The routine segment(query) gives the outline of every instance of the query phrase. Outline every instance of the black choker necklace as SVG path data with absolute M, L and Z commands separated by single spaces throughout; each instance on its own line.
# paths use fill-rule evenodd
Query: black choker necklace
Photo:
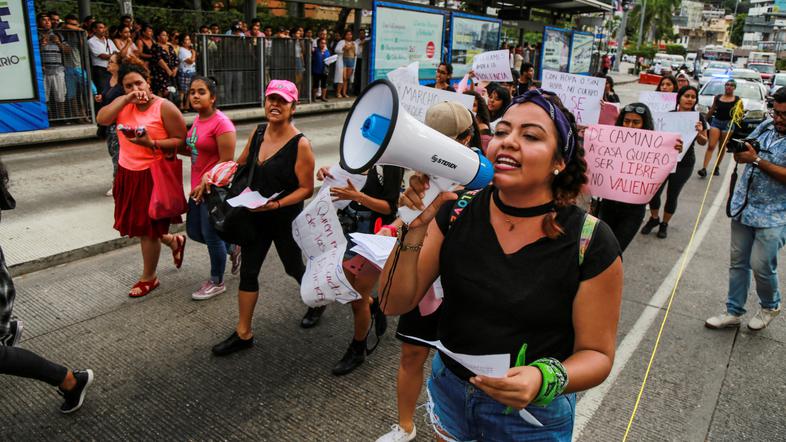
M 537 206 L 524 208 L 519 208 L 506 205 L 501 200 L 498 189 L 494 189 L 493 194 L 493 198 L 494 202 L 501 212 L 508 216 L 517 217 L 533 217 L 543 215 L 556 210 L 556 206 L 553 200 L 545 204 Z

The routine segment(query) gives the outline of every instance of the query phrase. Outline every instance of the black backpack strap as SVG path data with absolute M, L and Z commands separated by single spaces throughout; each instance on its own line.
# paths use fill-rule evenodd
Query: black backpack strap
M 257 127 L 251 141 L 247 158 L 246 159 L 246 164 L 248 167 L 248 186 L 253 182 L 254 172 L 256 169 L 258 156 L 261 144 L 263 140 L 267 125 L 267 123 L 260 123 Z

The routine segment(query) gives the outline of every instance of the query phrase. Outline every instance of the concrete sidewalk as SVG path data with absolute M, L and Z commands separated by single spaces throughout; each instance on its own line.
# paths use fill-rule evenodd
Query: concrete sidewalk
M 18 146 L 29 146 L 39 144 L 61 143 L 71 141 L 96 139 L 96 124 L 79 124 L 77 125 L 57 126 L 41 130 L 13 133 L 0 133 L 0 149 Z M 327 102 L 318 102 L 298 105 L 297 110 L 298 116 L 335 112 L 348 110 L 355 99 L 334 99 Z M 245 121 L 260 120 L 265 116 L 264 108 L 260 107 L 222 110 L 234 123 Z M 185 115 L 186 124 L 190 126 L 195 118 L 196 113 L 189 113 Z

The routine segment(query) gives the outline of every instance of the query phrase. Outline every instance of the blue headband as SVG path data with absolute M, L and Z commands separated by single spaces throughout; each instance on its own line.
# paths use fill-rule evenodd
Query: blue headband
M 570 162 L 573 156 L 575 148 L 575 140 L 571 125 L 565 114 L 548 100 L 544 96 L 557 96 L 553 92 L 545 91 L 539 88 L 529 90 L 523 94 L 515 97 L 507 109 L 515 105 L 531 102 L 542 108 L 554 122 L 558 133 L 558 142 L 561 147 L 561 152 L 566 164 Z

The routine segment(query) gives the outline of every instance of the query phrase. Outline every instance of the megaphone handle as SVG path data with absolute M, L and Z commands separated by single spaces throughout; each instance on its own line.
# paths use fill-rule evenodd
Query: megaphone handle
M 429 188 L 426 190 L 424 198 L 422 199 L 424 207 L 428 207 L 437 197 L 442 192 L 449 191 L 456 187 L 457 183 L 441 177 L 429 176 Z M 398 216 L 407 224 L 409 224 L 417 218 L 422 212 L 422 211 L 405 207 L 399 207 Z

